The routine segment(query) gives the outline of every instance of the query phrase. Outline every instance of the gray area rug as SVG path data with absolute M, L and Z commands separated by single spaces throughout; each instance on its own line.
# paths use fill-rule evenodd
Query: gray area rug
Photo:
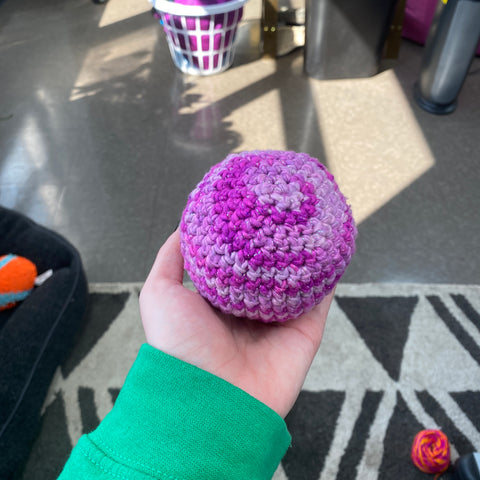
M 286 420 L 293 438 L 292 445 L 274 476 L 274 480 L 366 480 L 427 479 L 432 477 L 417 470 L 410 461 L 411 444 L 416 433 L 423 428 L 441 428 L 451 441 L 453 461 L 459 456 L 480 450 L 480 286 L 385 284 L 346 285 L 338 285 L 322 344 L 297 403 Z M 71 355 L 56 373 L 44 406 L 42 428 L 23 474 L 23 480 L 49 480 L 57 477 L 72 448 L 83 433 L 94 429 L 111 408 L 144 339 L 137 303 L 141 284 L 95 284 L 90 286 L 90 298 L 85 327 Z M 441 480 L 452 478 L 451 473 L 446 473 Z

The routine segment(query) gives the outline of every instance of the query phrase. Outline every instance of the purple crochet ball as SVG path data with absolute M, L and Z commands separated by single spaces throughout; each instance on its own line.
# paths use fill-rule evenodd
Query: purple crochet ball
M 356 229 L 350 208 L 332 176 L 319 161 L 303 153 L 276 151 L 253 151 L 230 155 L 210 170 L 189 196 L 180 225 L 182 253 L 185 261 L 185 268 L 199 293 L 222 312 L 265 322 L 281 322 L 293 319 L 308 311 L 321 301 L 335 286 L 343 274 L 355 250 Z

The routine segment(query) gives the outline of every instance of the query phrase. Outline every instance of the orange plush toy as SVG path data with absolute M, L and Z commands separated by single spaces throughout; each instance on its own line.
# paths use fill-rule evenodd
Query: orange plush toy
M 37 268 L 31 261 L 23 257 L 12 254 L 0 256 L 0 311 L 13 307 L 20 301 L 24 300 L 31 292 L 34 286 L 35 280 L 37 276 Z

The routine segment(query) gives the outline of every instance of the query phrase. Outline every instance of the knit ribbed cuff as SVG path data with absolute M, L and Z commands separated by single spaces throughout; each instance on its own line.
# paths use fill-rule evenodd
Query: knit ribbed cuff
M 211 374 L 159 351 L 145 343 L 140 351 L 112 411 L 88 438 L 115 463 L 144 474 L 163 479 L 227 480 L 270 480 L 291 441 L 284 420 L 271 409 L 242 390 Z

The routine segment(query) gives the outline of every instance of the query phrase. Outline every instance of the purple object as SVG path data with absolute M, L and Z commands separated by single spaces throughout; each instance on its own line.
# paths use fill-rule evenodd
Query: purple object
M 175 3 L 184 4 L 182 5 L 199 6 L 204 6 L 221 4 L 226 3 L 231 0 L 175 0 Z
M 430 29 L 435 13 L 438 4 L 438 0 L 406 0 L 405 13 L 402 32 L 403 37 L 414 41 L 422 45 L 426 43 Z M 480 55 L 480 44 L 478 44 L 476 52 L 476 56 Z
M 162 21 L 165 32 L 175 50 L 182 53 L 185 59 L 201 70 L 217 69 L 222 66 L 223 60 L 228 61 L 232 59 L 228 55 L 232 47 L 238 23 L 241 19 L 243 14 L 243 7 L 218 14 L 198 17 L 190 16 L 176 15 L 165 13 Z M 178 0 L 174 3 L 190 6 L 208 6 L 227 3 L 231 0 Z
M 276 151 L 253 151 L 230 155 L 210 170 L 189 196 L 180 225 L 182 253 L 185 261 L 185 268 L 199 293 L 213 305 L 225 313 L 266 322 L 285 321 L 298 317 L 318 304 L 335 286 L 343 274 L 355 250 L 356 229 L 350 208 L 332 176 L 319 161 L 303 153 Z

